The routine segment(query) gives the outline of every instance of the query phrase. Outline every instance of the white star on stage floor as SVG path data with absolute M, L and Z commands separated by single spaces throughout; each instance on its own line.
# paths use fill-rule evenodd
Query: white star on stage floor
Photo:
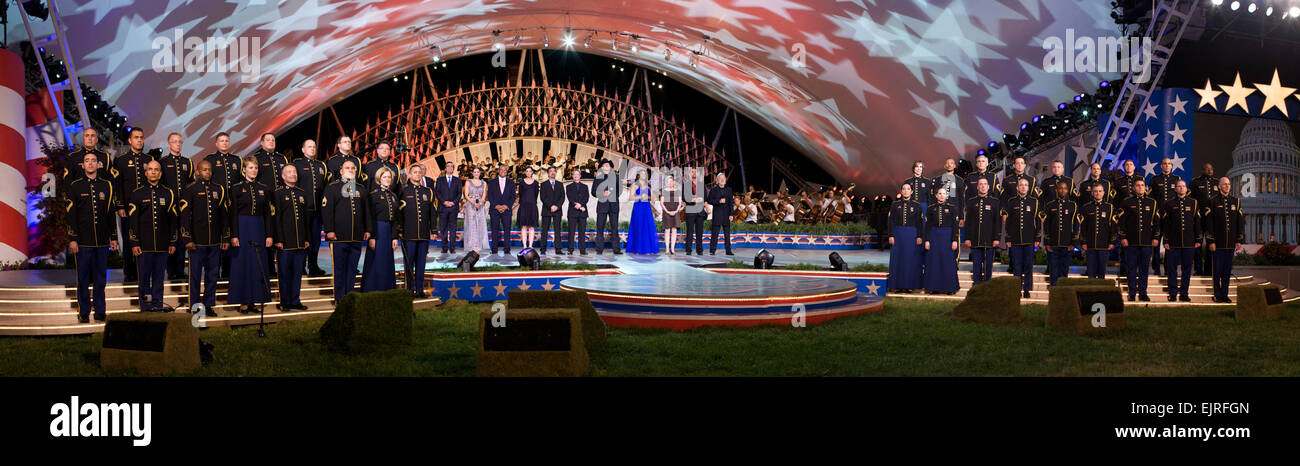
M 1179 128 L 1178 122 L 1174 124 L 1174 129 L 1166 132 L 1172 137 L 1172 142 L 1185 142 L 1184 133 L 1188 130 Z
M 872 282 L 866 286 L 869 295 L 878 296 L 878 290 L 880 286 L 875 284 L 875 282 Z

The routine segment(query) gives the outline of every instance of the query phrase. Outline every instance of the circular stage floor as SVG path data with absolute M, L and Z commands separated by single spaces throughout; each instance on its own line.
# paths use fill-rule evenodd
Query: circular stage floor
M 860 296 L 855 283 L 845 280 L 825 278 L 724 274 L 698 270 L 673 270 L 672 273 L 657 273 L 584 277 L 567 279 L 560 283 L 562 289 L 586 291 L 605 324 L 621 327 L 647 327 L 681 329 L 709 326 L 795 325 L 816 323 L 836 317 L 880 309 L 881 298 Z

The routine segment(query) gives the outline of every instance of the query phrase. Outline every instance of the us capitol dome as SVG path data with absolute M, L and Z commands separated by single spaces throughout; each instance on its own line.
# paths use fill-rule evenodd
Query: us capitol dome
M 1300 148 L 1296 144 L 1294 135 L 1285 121 L 1261 118 L 1253 118 L 1245 125 L 1237 145 L 1233 151 L 1233 167 L 1226 174 L 1234 183 L 1234 194 L 1241 198 L 1241 205 L 1244 216 L 1244 236 L 1247 243 L 1275 241 L 1286 244 L 1295 244 L 1300 223 Z M 1252 197 L 1249 188 L 1243 196 L 1243 177 L 1249 174 L 1254 176 L 1254 192 Z

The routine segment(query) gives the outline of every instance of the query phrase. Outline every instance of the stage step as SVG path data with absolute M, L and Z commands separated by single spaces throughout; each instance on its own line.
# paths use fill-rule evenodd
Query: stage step
M 1131 305 L 1175 306 L 1180 305 L 1216 305 L 1229 306 L 1233 304 L 1214 303 L 1210 278 L 1206 276 L 1203 284 L 1197 282 L 1197 277 L 1193 277 L 1188 289 L 1190 303 L 1177 301 L 1171 303 L 1167 299 L 1168 293 L 1162 290 L 1166 280 L 1157 280 L 1152 276 L 1148 283 L 1148 295 L 1152 300 L 1151 302 L 1127 302 L 1127 281 L 1122 279 L 1119 287 L 1125 296 L 1126 302 Z M 890 291 L 886 296 L 907 299 L 963 300 L 972 283 L 968 276 L 964 278 L 959 276 L 960 289 L 954 295 L 930 295 L 923 292 L 905 293 Z M 1036 273 L 1029 298 L 1021 298 L 1021 304 L 1047 304 L 1049 295 L 1049 288 L 1045 277 L 1040 278 Z M 1257 285 L 1268 284 L 1268 280 L 1256 279 L 1252 276 L 1243 276 L 1233 280 L 1229 288 L 1228 297 L 1236 302 L 1236 286 L 1250 284 Z M 1280 287 L 1285 300 L 1300 298 L 1300 292 Z M 993 277 L 1011 276 L 1011 274 L 994 272 Z

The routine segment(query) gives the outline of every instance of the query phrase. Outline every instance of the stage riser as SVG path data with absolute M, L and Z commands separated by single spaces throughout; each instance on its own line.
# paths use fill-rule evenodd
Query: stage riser
M 39 299 L 26 300 L 16 299 L 8 299 L 0 305 L 0 323 L 8 314 L 19 313 L 25 314 L 62 313 L 75 313 L 78 307 L 74 292 L 72 296 L 51 299 L 58 302 L 45 302 Z M 117 296 L 112 296 L 106 291 L 105 305 L 108 311 L 123 310 L 138 310 L 139 302 L 133 290 L 129 296 L 119 290 Z M 302 299 L 325 298 L 332 298 L 333 290 L 332 282 L 318 279 L 313 283 L 303 285 L 300 295 Z M 164 292 L 164 303 L 176 307 L 188 306 L 189 300 L 188 290 L 183 286 L 173 291 Z M 220 288 L 215 294 L 219 306 L 225 303 L 227 292 Z M 278 300 L 279 290 L 274 284 L 270 292 L 272 299 Z M 405 284 L 404 280 L 396 280 L 396 288 L 402 288 Z

